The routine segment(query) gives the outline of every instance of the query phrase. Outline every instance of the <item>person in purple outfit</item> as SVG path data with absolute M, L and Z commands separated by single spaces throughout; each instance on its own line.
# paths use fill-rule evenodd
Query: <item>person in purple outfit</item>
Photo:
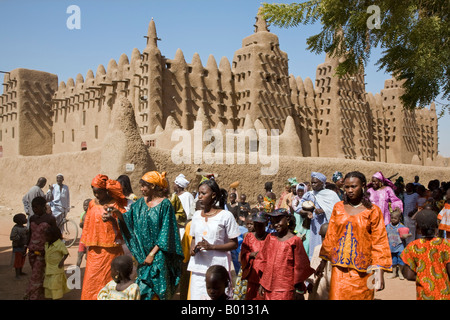
M 395 210 L 397 208 L 403 213 L 403 204 L 402 200 L 397 197 L 394 192 L 396 187 L 394 185 L 389 179 L 385 178 L 381 171 L 377 171 L 372 177 L 371 183 L 367 186 L 370 188 L 366 191 L 370 194 L 370 201 L 378 206 L 382 211 L 385 225 L 388 225 L 390 222 L 390 214 L 389 205 L 391 210 Z

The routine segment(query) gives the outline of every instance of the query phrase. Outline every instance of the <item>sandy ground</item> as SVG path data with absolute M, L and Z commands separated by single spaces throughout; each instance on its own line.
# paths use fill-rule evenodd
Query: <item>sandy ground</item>
M 32 272 L 27 258 L 23 271 L 28 274 L 18 279 L 15 278 L 15 272 L 12 263 L 12 249 L 9 237 L 11 229 L 14 225 L 13 220 L 13 215 L 20 212 L 20 208 L 16 208 L 0 207 L 0 300 L 22 300 L 28 281 L 28 275 Z M 415 282 L 404 280 L 398 278 L 390 279 L 385 278 L 386 287 L 383 291 L 375 293 L 375 299 L 382 300 L 416 300 L 415 287 Z M 69 256 L 65 263 L 65 269 L 72 265 L 76 265 L 78 246 L 78 242 L 69 249 Z M 62 300 L 79 300 L 81 295 L 81 290 L 75 288 L 64 296 Z M 68 218 L 78 221 L 82 209 L 75 207 L 70 212 Z M 81 265 L 81 276 L 83 275 L 85 264 L 85 259 Z M 73 275 L 70 272 L 68 276 Z

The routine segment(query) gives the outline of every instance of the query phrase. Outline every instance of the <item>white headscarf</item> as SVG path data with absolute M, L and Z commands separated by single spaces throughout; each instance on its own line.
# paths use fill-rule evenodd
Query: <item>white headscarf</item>
M 183 174 L 179 174 L 175 179 L 175 184 L 176 184 L 180 187 L 184 189 L 185 188 L 189 185 L 190 182 L 187 180 Z

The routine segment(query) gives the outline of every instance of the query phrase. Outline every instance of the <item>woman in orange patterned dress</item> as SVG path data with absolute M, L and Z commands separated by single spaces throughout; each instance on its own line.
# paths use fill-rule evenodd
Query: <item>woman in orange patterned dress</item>
M 420 234 L 421 238 L 415 240 L 408 245 L 402 253 L 401 257 L 405 264 L 402 271 L 406 279 L 412 281 L 416 281 L 416 294 L 417 300 L 450 300 L 450 242 L 446 239 L 435 236 L 438 226 L 436 214 L 433 210 L 423 209 L 416 216 L 417 230 Z
M 371 203 L 365 193 L 366 179 L 362 173 L 355 171 L 347 174 L 344 179 L 344 187 L 345 193 L 343 201 L 336 203 L 331 216 L 327 233 L 321 247 L 320 256 L 323 260 L 315 271 L 316 276 L 321 277 L 327 260 L 331 262 L 332 269 L 329 300 L 372 300 L 374 296 L 374 288 L 379 291 L 384 289 L 384 279 L 383 270 L 392 271 L 392 262 L 390 249 L 382 213 L 379 207 Z M 372 281 L 374 276 L 370 273 L 375 269 L 375 287 Z
M 82 289 L 81 300 L 96 300 L 99 292 L 111 279 L 110 273 L 112 260 L 116 257 L 123 254 L 122 244 L 123 242 L 117 223 L 113 220 L 104 221 L 103 216 L 106 212 L 107 208 L 111 206 L 125 213 L 125 208 L 127 201 L 122 192 L 121 186 L 119 182 L 110 179 L 105 175 L 98 174 L 92 181 L 91 185 L 95 199 L 91 200 L 87 211 L 82 234 L 80 241 L 87 247 L 86 266 Z

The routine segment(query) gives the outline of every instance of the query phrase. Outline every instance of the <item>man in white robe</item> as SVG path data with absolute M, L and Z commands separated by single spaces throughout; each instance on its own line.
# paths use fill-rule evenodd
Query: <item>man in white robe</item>
M 70 209 L 70 196 L 69 189 L 67 185 L 63 184 L 64 178 L 62 174 L 57 174 L 56 179 L 57 183 L 49 186 L 49 189 L 47 193 L 47 201 L 49 201 L 53 216 L 56 218 L 57 224 L 59 226 L 66 216 Z

